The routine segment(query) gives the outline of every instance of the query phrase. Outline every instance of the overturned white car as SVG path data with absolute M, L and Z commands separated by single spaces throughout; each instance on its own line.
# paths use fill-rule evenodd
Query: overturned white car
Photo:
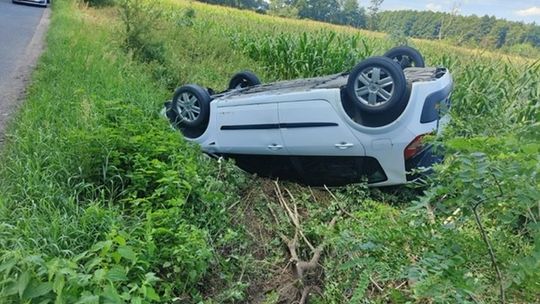
M 450 103 L 450 97 L 453 86 L 451 75 L 447 69 L 424 67 L 423 59 L 419 52 L 409 47 L 397 47 L 386 53 L 384 57 L 371 57 L 357 64 L 352 71 L 324 77 L 261 84 L 256 76 L 249 72 L 238 73 L 231 79 L 228 90 L 220 93 L 194 85 L 186 85 L 177 89 L 172 100 L 166 103 L 166 114 L 172 124 L 180 129 L 186 139 L 197 143 L 210 155 L 235 159 L 237 165 L 247 171 L 263 176 L 291 180 L 310 185 L 342 185 L 367 180 L 371 185 L 380 186 L 403 184 L 412 179 L 411 170 L 420 167 L 428 167 L 441 158 L 432 154 L 431 147 L 422 144 L 422 137 L 440 130 Z

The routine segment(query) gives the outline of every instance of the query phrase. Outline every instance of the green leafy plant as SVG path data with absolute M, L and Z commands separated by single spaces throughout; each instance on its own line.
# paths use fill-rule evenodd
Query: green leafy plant
M 49 259 L 40 255 L 25 256 L 18 252 L 13 252 L 2 256 L 0 267 L 0 274 L 3 278 L 0 288 L 0 297 L 3 301 L 14 302 L 19 301 L 67 303 L 98 303 L 102 301 L 107 301 L 114 303 L 130 302 L 135 303 L 149 303 L 161 300 L 154 288 L 160 280 L 151 272 L 145 272 L 148 267 L 141 255 L 140 249 L 128 243 L 127 233 L 112 231 L 107 240 L 96 243 L 92 248 L 70 259 L 60 258 Z
M 153 30 L 157 21 L 162 16 L 162 11 L 155 2 L 140 1 L 132 0 L 119 0 L 118 3 L 125 29 L 125 33 L 124 46 L 128 51 L 132 51 L 137 58 L 144 62 L 156 61 L 160 63 L 164 61 L 164 48 L 163 43 L 155 38 Z

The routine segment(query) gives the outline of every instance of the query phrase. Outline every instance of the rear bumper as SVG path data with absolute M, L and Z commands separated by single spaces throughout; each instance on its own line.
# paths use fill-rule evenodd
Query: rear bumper
M 433 172 L 432 167 L 434 164 L 441 163 L 443 159 L 442 151 L 436 151 L 435 153 L 433 146 L 429 144 L 424 150 L 405 162 L 406 172 L 406 177 L 407 181 L 412 181 L 419 178 L 430 174 Z

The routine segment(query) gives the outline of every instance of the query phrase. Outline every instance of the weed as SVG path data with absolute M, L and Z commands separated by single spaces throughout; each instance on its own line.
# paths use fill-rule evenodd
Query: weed
M 127 50 L 132 51 L 137 58 L 144 62 L 157 61 L 162 64 L 164 60 L 164 48 L 163 43 L 155 38 L 152 31 L 155 24 L 162 14 L 161 10 L 155 2 L 148 2 L 132 0 L 119 0 L 119 6 L 125 29 L 125 36 L 124 45 Z

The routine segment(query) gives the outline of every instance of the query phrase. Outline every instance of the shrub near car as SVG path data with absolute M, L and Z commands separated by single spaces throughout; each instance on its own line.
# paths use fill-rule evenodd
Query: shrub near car
M 389 51 L 382 57 L 371 57 L 359 63 L 349 72 L 322 77 L 261 84 L 258 78 L 250 72 L 240 72 L 232 78 L 226 91 L 217 93 L 196 85 L 186 85 L 176 89 L 172 101 L 166 102 L 166 114 L 173 125 L 180 129 L 184 137 L 199 144 L 207 154 L 235 159 L 237 165 L 245 170 L 262 176 L 295 181 L 310 185 L 342 185 L 367 180 L 372 186 L 382 186 L 404 184 L 412 179 L 411 170 L 420 167 L 428 167 L 441 158 L 432 154 L 431 147 L 422 144 L 422 137 L 439 131 L 447 117 L 446 110 L 449 106 L 449 98 L 453 85 L 451 75 L 446 68 L 424 67 L 424 60 L 417 50 L 407 47 L 398 47 Z

